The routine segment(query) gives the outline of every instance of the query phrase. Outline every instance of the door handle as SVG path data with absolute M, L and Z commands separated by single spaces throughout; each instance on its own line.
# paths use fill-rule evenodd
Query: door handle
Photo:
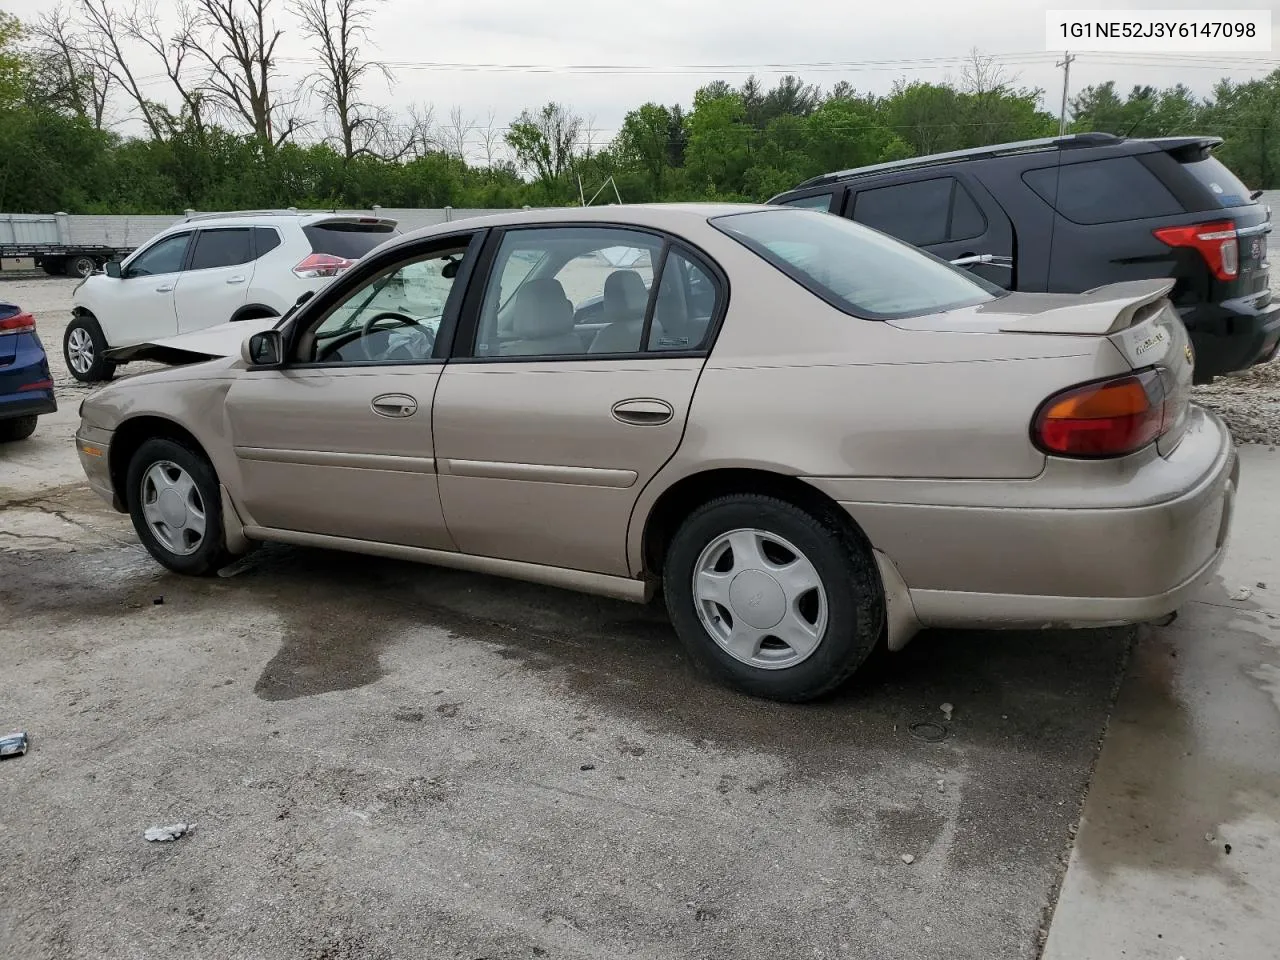
M 245 279 L 243 276 L 237 276 L 229 278 L 224 281 L 228 284 L 234 284 L 243 283 Z
M 157 287 L 155 292 L 161 293 L 165 293 L 172 292 L 174 288 L 173 285 L 164 285 L 166 286 Z
M 1012 258 L 985 253 L 983 254 L 967 254 L 959 258 L 949 261 L 953 266 L 964 267 L 981 264 L 1012 269 L 1013 263 Z
M 371 409 L 377 415 L 390 418 L 404 418 L 412 416 L 417 411 L 417 403 L 414 397 L 404 394 L 385 394 L 374 398 L 371 402 Z
M 659 399 L 645 398 L 638 398 L 621 401 L 613 405 L 611 413 L 620 422 L 632 425 L 660 425 L 668 422 L 674 417 L 674 408 L 668 403 Z

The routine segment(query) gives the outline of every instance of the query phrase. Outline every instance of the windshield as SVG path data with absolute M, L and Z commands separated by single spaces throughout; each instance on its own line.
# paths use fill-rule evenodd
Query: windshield
M 1205 159 L 1183 164 L 1183 168 L 1212 193 L 1214 200 L 1223 207 L 1235 207 L 1247 205 L 1253 202 L 1250 198 L 1250 191 L 1227 167 L 1214 157 L 1210 156 Z
M 990 301 L 1005 291 L 907 244 L 843 218 L 812 211 L 781 209 L 715 217 L 710 223 L 744 245 L 828 303 L 853 316 L 872 319 L 896 319 L 935 313 Z

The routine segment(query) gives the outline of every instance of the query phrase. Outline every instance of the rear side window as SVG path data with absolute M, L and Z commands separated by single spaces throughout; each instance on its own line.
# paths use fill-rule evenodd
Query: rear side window
M 839 217 L 826 216 L 810 211 L 774 210 L 717 217 L 710 222 L 831 305 L 854 316 L 875 319 L 894 319 L 930 314 L 991 301 L 1004 291 L 902 242 Z
M 252 259 L 249 228 L 237 228 L 235 229 L 203 230 L 199 232 L 188 270 L 196 270 L 237 265 L 247 263 Z
M 833 194 L 829 192 L 820 194 L 802 197 L 789 200 L 781 201 L 779 205 L 805 209 L 811 209 L 825 212 L 830 210 L 830 206 Z
M 278 233 L 274 228 L 254 227 L 255 256 L 259 258 L 279 246 L 282 242 Z
M 1125 156 L 1025 171 L 1023 181 L 1061 215 L 1076 223 L 1089 225 L 1168 216 L 1183 213 L 1183 207 L 1163 183 L 1135 157 Z
M 1182 164 L 1183 169 L 1208 190 L 1217 204 L 1223 207 L 1235 207 L 1247 205 L 1253 202 L 1250 198 L 1250 191 L 1235 175 L 1232 171 L 1214 157 L 1210 156 L 1204 159 Z
M 369 224 L 337 222 L 316 224 L 304 227 L 304 232 L 314 253 L 327 254 L 350 259 L 358 259 L 389 238 L 393 232 L 393 227 L 387 224 Z
M 855 220 L 916 245 L 923 246 L 972 238 L 982 235 L 986 229 L 985 218 L 970 194 L 954 177 L 944 177 L 861 191 L 856 197 L 854 215 Z

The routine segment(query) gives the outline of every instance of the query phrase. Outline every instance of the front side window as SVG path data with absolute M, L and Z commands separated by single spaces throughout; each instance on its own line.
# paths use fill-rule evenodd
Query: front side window
M 954 177 L 942 177 L 861 191 L 855 199 L 854 219 L 919 247 L 973 238 L 982 235 L 986 229 L 985 218 L 967 190 Z
M 198 233 L 188 270 L 196 270 L 244 264 L 253 259 L 251 251 L 251 232 L 249 228 L 232 228 L 228 229 L 203 230 Z
M 851 315 L 872 319 L 896 319 L 923 315 L 989 302 L 1004 291 L 911 246 L 847 220 L 806 211 L 777 210 L 732 214 L 711 219 L 711 223 L 828 303 Z
M 430 360 L 433 355 L 436 336 L 459 269 L 467 250 L 466 240 L 462 240 L 457 247 L 385 269 L 357 287 L 332 308 L 319 324 L 299 339 L 298 356 L 302 362 L 323 363 L 412 363 Z
M 129 264 L 125 276 L 130 277 L 153 276 L 179 272 L 185 259 L 190 233 L 186 232 L 169 236 L 159 241 L 143 252 Z
M 663 244 L 662 238 L 638 231 L 601 227 L 558 227 L 507 231 L 503 236 L 483 300 L 475 350 L 476 357 L 537 356 L 571 356 L 593 354 L 634 354 L 642 349 L 644 327 L 655 270 Z

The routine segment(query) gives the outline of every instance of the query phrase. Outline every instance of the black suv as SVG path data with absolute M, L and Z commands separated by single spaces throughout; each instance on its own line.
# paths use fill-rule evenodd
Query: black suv
M 1117 281 L 1168 277 L 1177 279 L 1171 296 L 1189 330 L 1196 352 L 1196 383 L 1273 358 L 1280 343 L 1280 303 L 1272 306 L 1267 255 L 1270 211 L 1210 152 L 1223 141 L 1215 137 L 1123 138 L 1098 132 L 1005 144 L 864 167 L 816 177 L 769 202 L 824 210 L 859 221 L 968 268 L 1004 288 L 1022 291 L 1079 292 Z

